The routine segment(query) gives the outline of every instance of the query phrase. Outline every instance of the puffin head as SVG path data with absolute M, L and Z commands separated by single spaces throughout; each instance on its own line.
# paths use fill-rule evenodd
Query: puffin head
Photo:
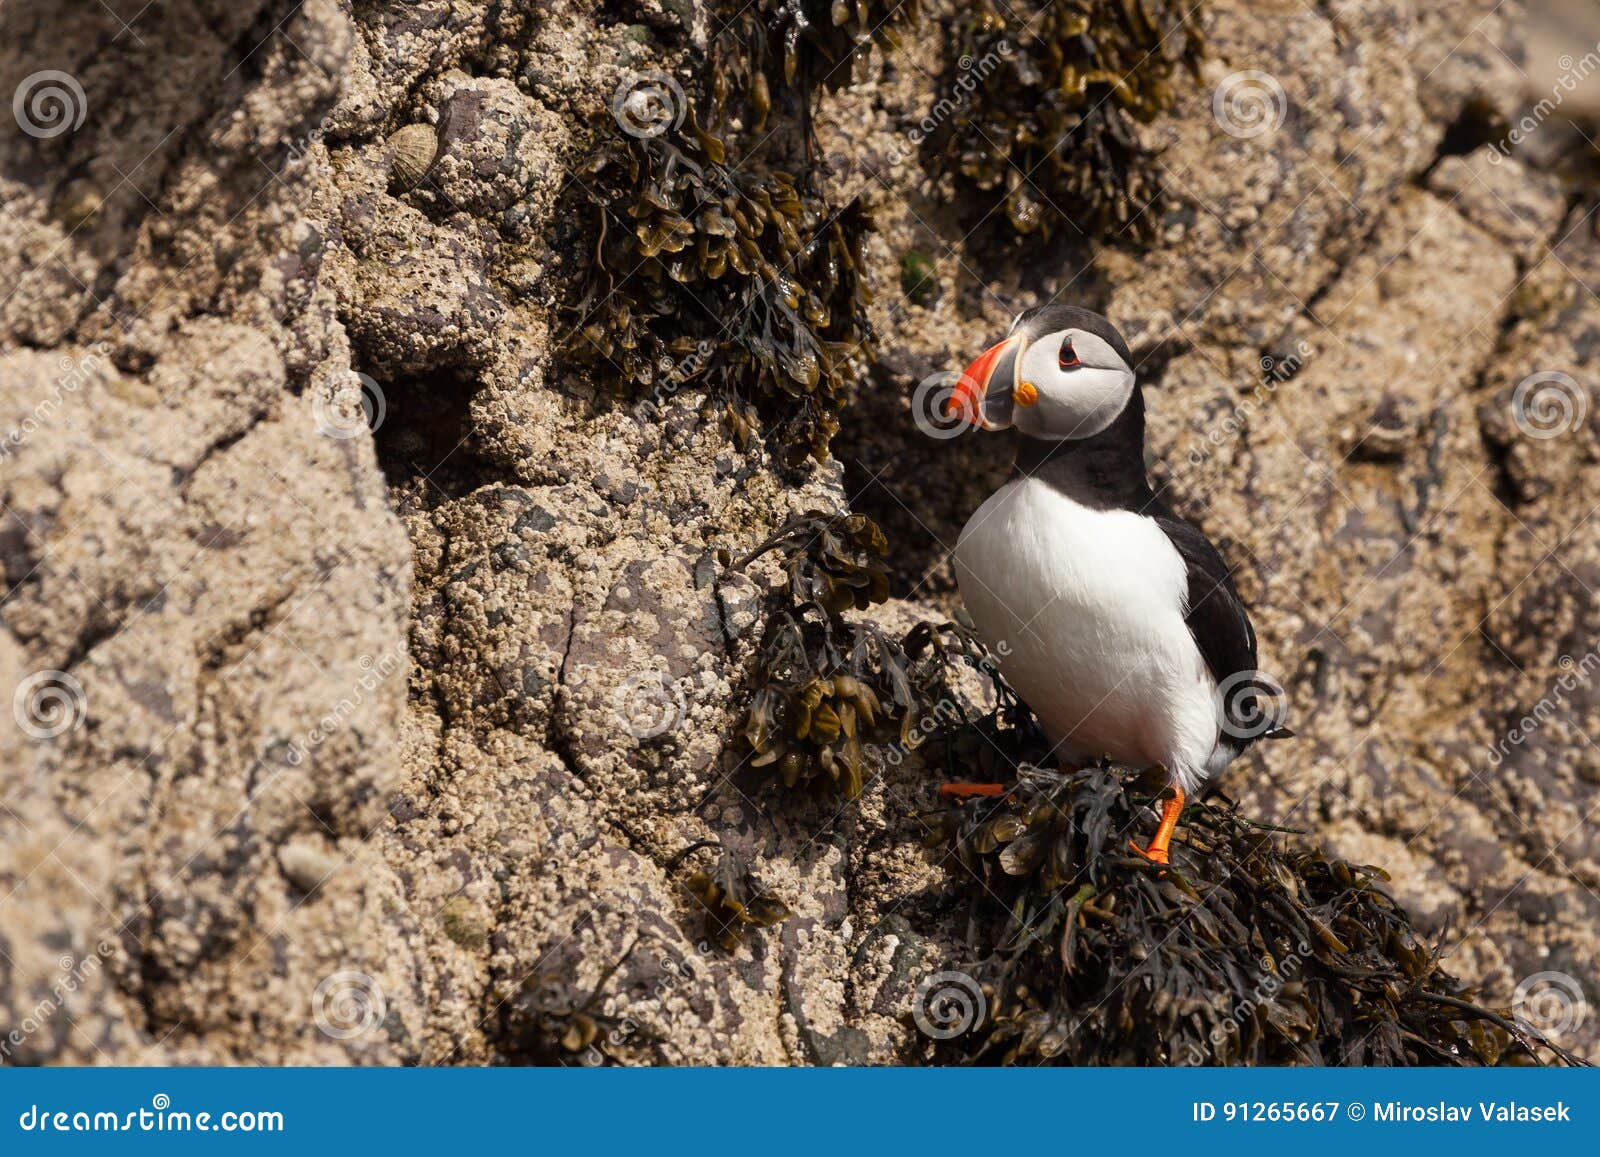
M 1107 429 L 1127 407 L 1137 388 L 1130 351 L 1123 337 L 1107 319 L 1086 309 L 1050 304 L 1019 314 L 1005 340 L 985 351 L 969 365 L 956 386 L 948 407 L 950 414 L 987 431 L 1014 427 L 1029 437 L 1054 441 L 1085 440 Z

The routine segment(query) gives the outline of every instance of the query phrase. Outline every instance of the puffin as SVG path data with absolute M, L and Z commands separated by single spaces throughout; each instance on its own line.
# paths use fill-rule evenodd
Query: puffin
M 1163 865 L 1186 801 L 1257 739 L 1292 735 L 1260 700 L 1277 686 L 1257 671 L 1257 638 L 1228 566 L 1204 533 L 1175 513 L 1148 484 L 1145 453 L 1145 404 L 1126 340 L 1107 318 L 1077 306 L 1051 303 L 1019 314 L 1006 337 L 973 360 L 951 391 L 946 414 L 984 431 L 1016 430 L 1018 445 L 1010 477 L 970 516 L 952 555 L 963 604 L 1006 681 L 1036 714 L 1062 767 L 1082 767 L 1104 757 L 1163 779 L 1161 820 L 1149 847 L 1133 849 Z M 947 784 L 939 790 L 949 796 L 1002 795 L 1005 788 L 990 784 Z

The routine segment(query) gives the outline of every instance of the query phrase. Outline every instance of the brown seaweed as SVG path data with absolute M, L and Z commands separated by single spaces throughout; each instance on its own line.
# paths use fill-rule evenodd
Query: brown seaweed
M 974 86 L 944 126 L 927 138 L 929 163 L 943 166 L 953 151 L 958 170 L 970 188 L 1004 200 L 1005 218 L 1018 234 L 1065 232 L 1109 239 L 1147 238 L 1156 215 L 1149 210 L 1162 191 L 1152 156 L 1140 141 L 1136 126 L 1173 107 L 1180 69 L 1196 74 L 1203 49 L 1198 8 L 1178 0 L 974 0 L 960 26 L 961 61 L 999 61 L 999 71 Z
M 711 869 L 696 871 L 686 882 L 687 888 L 705 910 L 708 936 L 726 951 L 732 951 L 742 943 L 749 929 L 772 927 L 793 915 L 787 904 L 754 881 L 746 863 L 733 853 L 723 850 Z
M 930 843 L 948 846 L 971 886 L 974 960 L 965 969 L 985 993 L 987 1013 L 973 1031 L 943 1046 L 944 1059 L 972 1063 L 1138 1064 L 1495 1065 L 1574 1059 L 1501 1013 L 1478 1004 L 1415 931 L 1407 914 L 1384 889 L 1383 870 L 1332 858 L 1244 818 L 1232 807 L 1203 801 L 1186 808 L 1170 868 L 1162 869 L 1129 848 L 1129 838 L 1147 835 L 1149 798 L 1130 788 L 1128 773 L 1103 765 L 1072 772 L 1052 772 L 1024 764 L 1007 796 L 959 803 L 934 818 Z
M 769 419 L 771 442 L 786 465 L 825 459 L 843 409 L 875 354 L 860 248 L 871 221 L 859 201 L 832 207 L 815 188 L 755 157 L 730 165 L 724 140 L 699 127 L 691 110 L 683 126 L 654 137 L 609 136 L 595 150 L 571 193 L 575 212 L 593 222 L 573 282 L 578 288 L 567 308 L 575 323 L 564 352 L 622 391 L 653 395 L 659 403 L 684 386 L 704 386 L 737 431 L 753 437 L 758 420 Z
M 712 105 L 720 114 L 731 107 L 744 112 L 747 128 L 761 133 L 775 103 L 782 103 L 809 128 L 811 95 L 817 90 L 834 91 L 858 80 L 861 66 L 875 44 L 893 45 L 899 31 L 921 19 L 918 0 L 718 0 L 714 7 L 715 34 L 712 47 Z
M 557 969 L 538 969 L 525 976 L 514 992 L 499 999 L 509 1038 L 518 1043 L 512 1054 L 519 1063 L 598 1066 L 607 1062 L 608 1034 L 619 1034 L 623 1021 L 605 1013 L 599 1007 L 611 980 L 640 943 L 636 938 L 604 971 L 592 989 L 582 996 L 573 992 L 570 973 Z
M 914 696 L 905 649 L 868 621 L 847 621 L 842 612 L 883 602 L 888 596 L 887 542 L 875 522 L 861 514 L 812 512 L 791 520 L 757 550 L 734 565 L 737 570 L 773 550 L 783 559 L 784 580 L 758 649 L 755 679 L 740 737 L 752 753 L 751 765 L 774 768 L 785 787 L 830 781 L 852 800 L 864 787 L 868 744 L 892 739 L 898 722 L 908 719 Z

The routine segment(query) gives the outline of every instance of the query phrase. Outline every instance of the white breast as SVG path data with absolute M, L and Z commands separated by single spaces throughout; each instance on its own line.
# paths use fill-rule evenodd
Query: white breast
M 1004 677 L 1041 719 L 1061 758 L 1087 759 L 1105 755 L 1136 766 L 1164 765 L 1187 791 L 1200 786 L 1216 748 L 1221 726 L 1214 683 L 1184 618 L 1188 574 L 1182 557 L 1153 520 L 1127 511 L 1090 510 L 1036 479 L 1010 481 L 978 509 L 964 529 L 953 558 L 963 600 L 980 634 L 997 657 Z

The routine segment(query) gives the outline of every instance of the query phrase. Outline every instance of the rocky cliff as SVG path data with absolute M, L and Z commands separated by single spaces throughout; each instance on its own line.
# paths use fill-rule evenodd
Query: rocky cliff
M 1392 892 L 1493 1005 L 1556 988 L 1552 1030 L 1592 1052 L 1600 898 L 1596 506 L 1600 258 L 1592 198 L 1557 115 L 1530 116 L 1520 6 L 1475 0 L 1210 0 L 1192 17 L 1205 46 L 1170 76 L 1170 103 L 1128 123 L 1146 189 L 1129 221 L 1082 228 L 1040 188 L 1045 229 L 1023 230 L 936 145 L 951 111 L 1022 80 L 1012 53 L 973 60 L 963 5 L 927 1 L 810 94 L 811 140 L 778 134 L 769 163 L 808 163 L 835 211 L 858 197 L 874 222 L 859 250 L 870 327 L 826 463 L 794 460 L 780 438 L 795 402 L 767 399 L 730 422 L 693 366 L 630 393 L 574 349 L 590 316 L 635 270 L 583 299 L 603 191 L 591 157 L 649 99 L 693 100 L 723 21 L 698 0 L 545 4 L 113 1 L 85 8 L 22 2 L 0 9 L 0 92 L 15 95 L 0 144 L 0 692 L 0 939 L 0 1051 L 14 1063 L 909 1062 L 931 1054 L 911 1010 L 919 983 L 968 955 L 948 859 L 921 846 L 935 774 L 913 759 L 874 759 L 861 797 L 781 790 L 736 740 L 779 567 L 725 568 L 798 512 L 847 507 L 874 517 L 889 536 L 893 599 L 861 613 L 893 633 L 957 609 L 946 548 L 1007 467 L 1003 440 L 941 436 L 918 383 L 967 361 L 1027 305 L 1063 298 L 1107 311 L 1135 346 L 1152 414 L 1152 472 L 1231 560 L 1301 738 L 1241 760 L 1220 786 L 1248 812 L 1392 874 Z M 710 841 L 737 858 L 734 884 L 783 901 L 789 917 L 720 947 L 689 876 L 714 867 Z M 740 165 L 765 164 L 757 126 L 742 123 Z M 1580 73 L 1596 46 L 1572 42 L 1561 68 Z

